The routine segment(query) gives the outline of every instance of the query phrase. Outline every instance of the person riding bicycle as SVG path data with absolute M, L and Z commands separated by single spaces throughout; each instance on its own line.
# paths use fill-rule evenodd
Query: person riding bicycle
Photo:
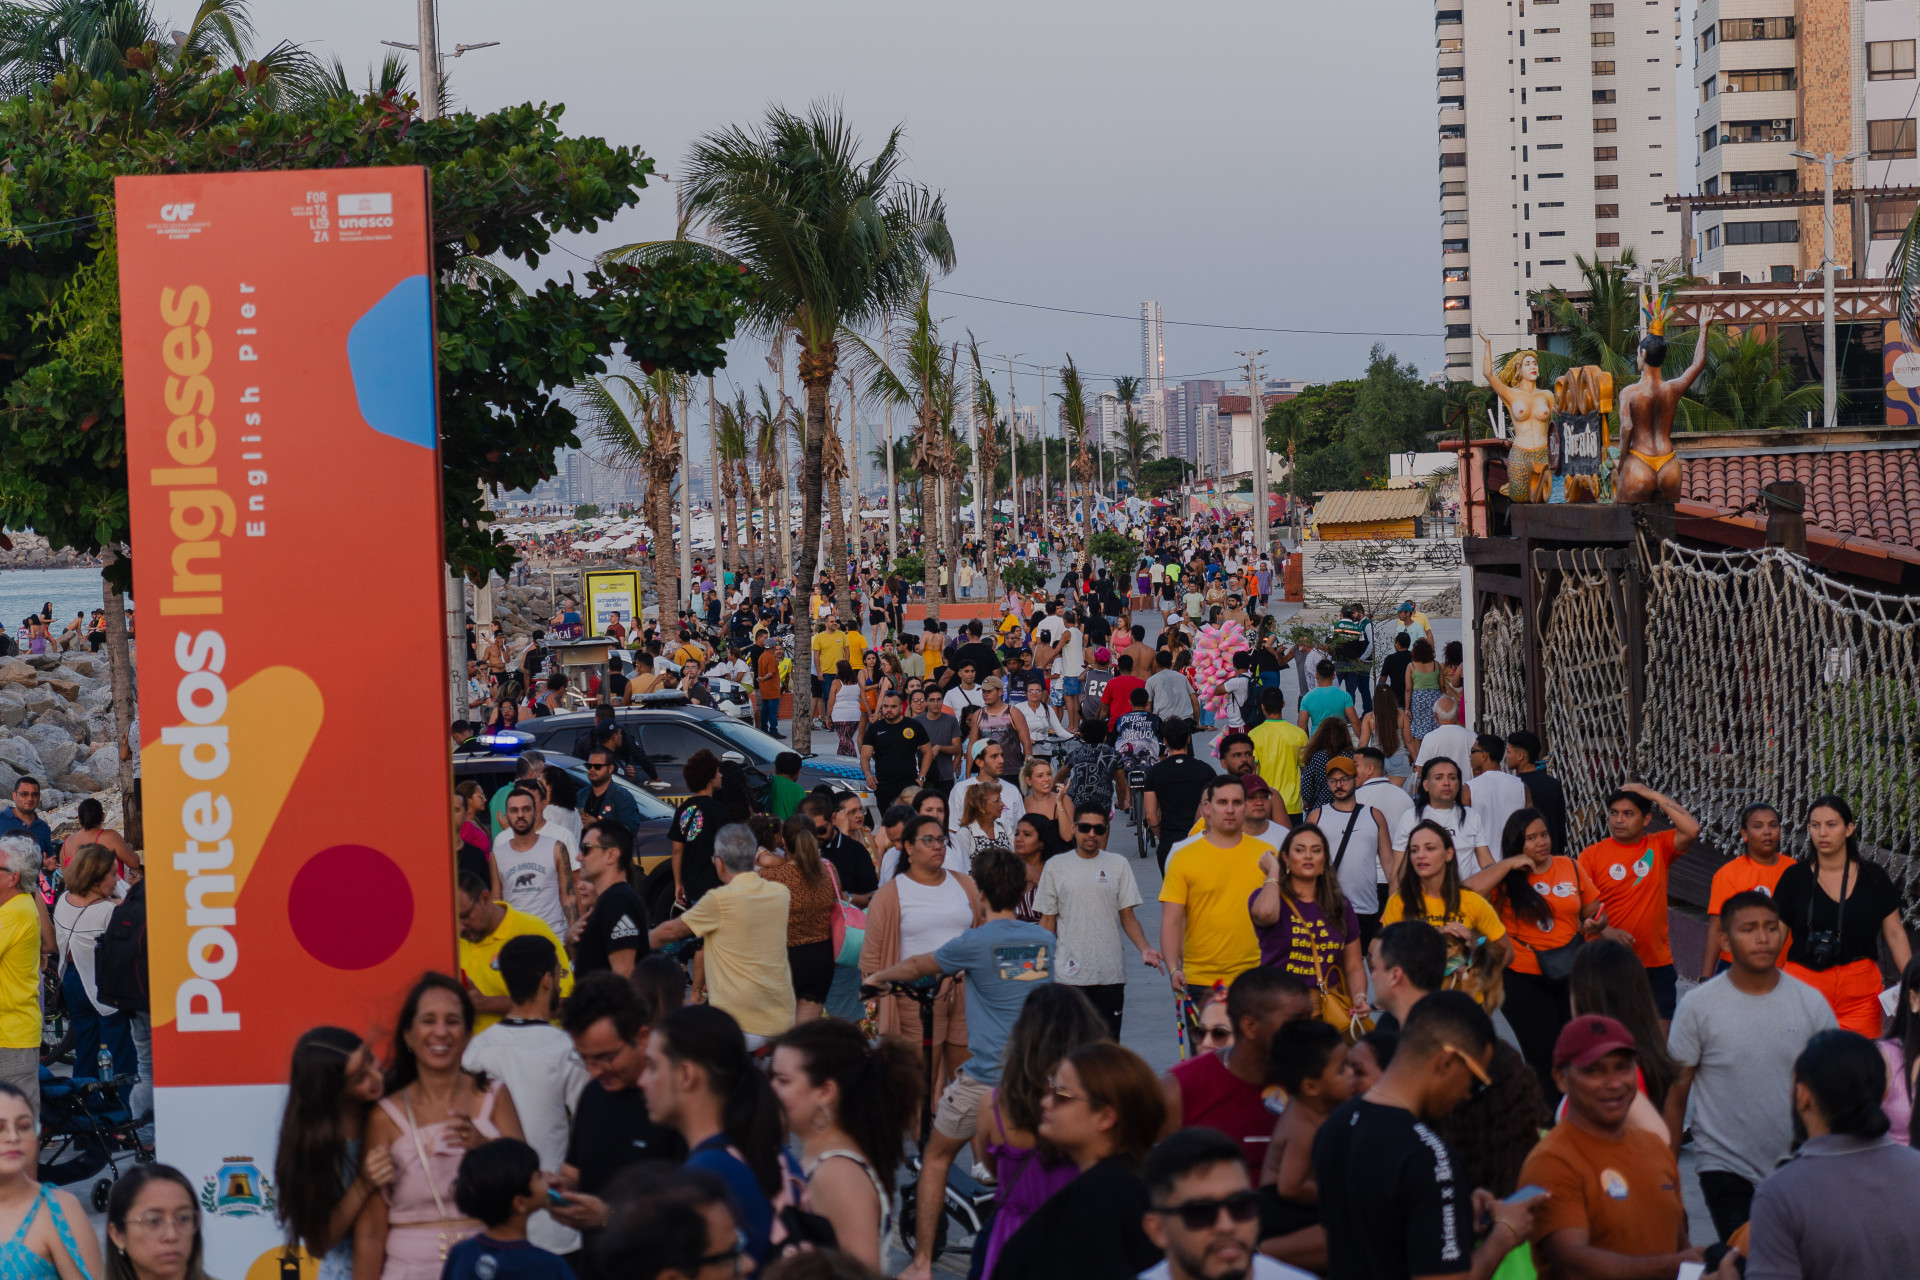
M 1131 709 L 1121 716 L 1114 726 L 1114 746 L 1131 770 L 1143 771 L 1159 761 L 1163 752 L 1160 718 L 1149 710 L 1150 698 L 1144 687 L 1136 687 L 1130 694 Z

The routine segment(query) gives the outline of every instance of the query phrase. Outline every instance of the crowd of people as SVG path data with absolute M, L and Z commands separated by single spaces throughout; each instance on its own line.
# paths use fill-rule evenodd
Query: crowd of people
M 762 791 L 739 763 L 696 751 L 670 833 L 670 909 L 652 912 L 634 847 L 638 815 L 611 777 L 639 766 L 607 713 L 580 785 L 529 750 L 505 786 L 456 791 L 458 971 L 425 974 L 393 1004 L 390 1039 L 316 1026 L 294 1046 L 273 1178 L 280 1224 L 326 1280 L 709 1280 L 752 1273 L 790 1280 L 930 1279 L 936 1264 L 990 1280 L 1296 1280 L 1300 1277 L 1828 1278 L 1920 1275 L 1920 1164 L 1910 1128 L 1920 1069 L 1920 979 L 1893 879 L 1861 850 L 1852 806 L 1833 795 L 1794 815 L 1754 802 L 1739 817 L 1740 850 L 1713 875 L 1704 950 L 1675 957 L 1667 880 L 1702 828 L 1674 798 L 1627 780 L 1606 799 L 1606 838 L 1584 843 L 1538 736 L 1477 734 L 1463 724 L 1459 661 L 1410 601 L 1380 624 L 1349 608 L 1326 634 L 1284 634 L 1269 612 L 1273 576 L 1229 524 L 1154 536 L 1132 581 L 1075 566 L 1056 593 L 1014 597 L 988 621 L 908 632 L 887 603 L 841 620 L 830 595 L 810 656 L 820 711 L 873 794 L 800 785 L 801 756 L 783 755 Z M 117 1182 L 101 1242 L 75 1199 L 36 1181 L 41 975 L 58 975 L 78 1049 L 151 1084 L 151 1014 L 121 993 L 114 924 L 144 901 L 139 858 L 94 810 L 56 844 L 25 778 L 0 813 L 0 1229 L 13 1273 L 55 1280 L 201 1280 L 201 1206 L 185 1177 L 157 1163 Z M 694 626 L 677 638 L 639 629 L 635 672 L 592 697 L 629 701 L 655 656 L 684 672 L 737 659 L 776 709 L 793 660 L 774 645 L 723 657 Z M 1197 683 L 1197 627 L 1232 615 L 1254 640 L 1220 688 Z M 490 723 L 510 725 L 522 704 L 507 673 L 547 674 L 482 640 Z M 1162 975 L 1172 1016 L 1144 1031 L 1125 1000 L 1134 961 Z M 1172 1032 L 1180 1061 L 1158 1072 L 1138 1048 Z M 1141 919 L 1149 852 L 1157 870 L 1158 928 Z M 1697 1187 L 1712 1236 L 1689 1223 L 1686 1194 Z

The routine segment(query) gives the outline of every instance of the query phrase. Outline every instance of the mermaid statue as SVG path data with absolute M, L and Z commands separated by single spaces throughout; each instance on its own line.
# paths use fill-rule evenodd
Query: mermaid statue
M 1522 349 L 1509 356 L 1496 373 L 1491 342 L 1482 331 L 1480 335 L 1486 348 L 1485 373 L 1490 387 L 1505 405 L 1513 424 L 1514 442 L 1507 455 L 1509 478 L 1504 493 L 1514 503 L 1545 503 L 1551 500 L 1553 485 L 1549 452 L 1549 426 L 1557 405 L 1553 394 L 1537 386 L 1540 368 L 1536 352 Z

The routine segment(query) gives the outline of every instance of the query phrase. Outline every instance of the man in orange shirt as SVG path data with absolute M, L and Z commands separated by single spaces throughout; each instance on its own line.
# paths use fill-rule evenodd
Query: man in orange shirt
M 1545 1190 L 1534 1219 L 1533 1257 L 1540 1280 L 1561 1280 L 1574 1276 L 1673 1277 L 1683 1263 L 1703 1261 L 1703 1251 L 1690 1246 L 1677 1163 L 1666 1143 L 1648 1131 L 1628 1126 L 1627 1117 L 1636 1093 L 1636 1044 L 1630 1032 L 1615 1019 L 1587 1014 L 1573 1019 L 1560 1033 L 1554 1049 L 1554 1079 L 1568 1099 L 1567 1115 L 1531 1150 L 1519 1174 L 1519 1184 Z
M 757 725 L 770 736 L 778 736 L 778 722 L 785 681 L 780 669 L 785 656 L 783 645 L 779 639 L 773 639 L 757 659 L 756 682 L 756 693 L 758 701 Z
M 1667 892 L 1669 866 L 1690 847 L 1701 829 L 1696 819 L 1672 800 L 1640 783 L 1628 782 L 1609 796 L 1607 807 L 1610 838 L 1586 848 L 1577 860 L 1600 890 L 1608 936 L 1631 947 L 1646 969 L 1664 1031 L 1673 1015 L 1677 1000 L 1677 977 L 1670 948 Z M 1673 829 L 1649 834 L 1645 827 L 1655 805 L 1671 820 Z
M 1793 862 L 1780 854 L 1781 825 L 1778 811 L 1766 802 L 1755 802 L 1742 810 L 1739 832 L 1745 851 L 1718 869 L 1711 882 L 1707 934 L 1700 974 L 1703 983 L 1732 964 L 1720 919 L 1722 907 L 1729 898 L 1741 892 L 1755 889 L 1771 896 L 1782 875 Z

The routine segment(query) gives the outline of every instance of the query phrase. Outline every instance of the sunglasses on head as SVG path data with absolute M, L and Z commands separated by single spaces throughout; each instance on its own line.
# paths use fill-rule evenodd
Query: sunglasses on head
M 1079 823 L 1075 825 L 1080 833 L 1103 834 L 1107 832 L 1108 828 L 1107 824 L 1097 824 Z
M 1186 1229 L 1194 1232 L 1211 1228 L 1217 1223 L 1221 1210 L 1225 1211 L 1232 1222 L 1242 1224 L 1256 1220 L 1259 1214 L 1259 1197 L 1255 1191 L 1246 1190 L 1221 1199 L 1196 1199 L 1173 1205 L 1152 1207 L 1155 1214 L 1178 1216 Z

